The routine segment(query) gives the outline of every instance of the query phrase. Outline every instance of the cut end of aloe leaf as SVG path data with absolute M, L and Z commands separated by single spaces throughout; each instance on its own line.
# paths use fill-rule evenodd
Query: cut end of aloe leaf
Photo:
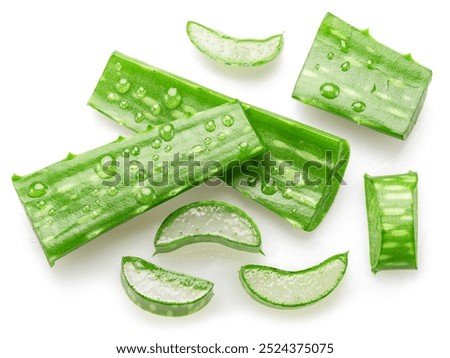
M 180 273 L 164 269 L 140 258 L 127 256 L 122 258 L 122 268 L 121 277 L 123 286 L 130 299 L 138 306 L 147 311 L 164 316 L 185 316 L 196 312 L 205 306 L 211 300 L 213 293 L 213 283 L 203 279 Z
M 314 303 L 322 299 L 331 293 L 340 283 L 346 271 L 348 260 L 348 253 L 343 253 L 329 258 L 321 263 L 317 265 L 301 271 L 286 271 L 271 267 L 260 265 L 248 265 L 241 267 L 239 274 L 242 285 L 249 295 L 258 302 L 271 307 L 283 309 L 296 308 Z
M 178 209 L 168 216 L 161 225 L 156 235 L 154 242 L 156 253 L 172 251 L 182 246 L 198 242 L 210 242 L 219 243 L 239 250 L 262 253 L 261 246 L 261 236 L 258 228 L 255 223 L 244 211 L 237 207 L 220 201 L 202 201 L 189 204 Z
M 417 189 L 418 176 L 414 171 L 404 174 L 380 176 L 373 176 L 365 175 L 365 189 L 369 234 L 371 270 L 375 273 L 384 270 L 417 269 L 417 232 L 418 212 Z
M 197 49 L 212 59 L 225 64 L 234 66 L 249 67 L 256 66 L 268 63 L 277 57 L 283 48 L 284 40 L 282 34 L 275 35 L 264 39 L 240 39 L 229 36 L 193 21 L 188 21 L 186 28 L 190 40 Z
M 417 120 L 425 100 L 428 86 L 432 77 L 432 71 L 414 61 L 411 56 L 401 54 L 376 41 L 365 30 L 361 31 L 328 12 L 320 26 L 313 44 L 296 83 L 292 96 L 306 104 L 320 108 L 385 134 L 404 140 L 409 135 Z

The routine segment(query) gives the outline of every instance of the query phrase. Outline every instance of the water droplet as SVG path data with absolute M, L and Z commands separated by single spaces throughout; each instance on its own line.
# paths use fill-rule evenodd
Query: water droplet
M 339 48 L 341 52 L 346 53 L 348 53 L 349 52 L 349 48 L 347 42 L 345 40 L 341 39 L 340 42 Z
M 122 154 L 124 158 L 126 158 L 130 157 L 130 149 L 126 148 L 128 149 L 124 149 Z
M 109 188 L 107 192 L 108 196 L 114 197 L 114 196 L 118 194 L 118 190 L 117 187 L 112 186 L 112 187 Z
M 327 54 L 327 58 L 330 60 L 332 60 L 334 58 L 334 54 L 335 53 L 331 52 Z
M 100 158 L 99 158 L 98 162 L 95 166 L 94 169 L 98 176 L 103 179 L 106 179 L 111 177 L 114 176 L 117 169 L 117 164 L 115 160 L 115 157 L 108 155 L 107 155 Z
M 127 109 L 129 105 L 128 101 L 124 100 L 122 100 L 121 102 L 120 100 L 119 107 L 122 109 Z
M 32 198 L 38 198 L 45 195 L 47 193 L 48 187 L 49 186 L 47 186 L 41 182 L 35 182 L 31 184 L 28 190 L 28 196 Z
M 117 71 L 121 71 L 122 67 L 121 63 L 119 62 L 118 61 L 115 65 L 116 72 Z
M 164 148 L 164 150 L 167 154 L 168 153 L 172 150 L 172 146 L 168 145 Z
M 175 132 L 175 130 L 172 124 L 166 124 L 162 126 L 161 126 L 159 130 L 159 133 L 162 139 L 167 142 L 172 140 L 174 136 Z
M 41 210 L 41 209 L 45 208 L 46 204 L 46 201 L 42 200 L 40 200 L 36 205 L 37 209 Z
M 88 213 L 92 210 L 91 209 L 89 205 L 85 205 L 82 210 L 84 213 Z
M 151 104 L 150 111 L 154 116 L 158 116 L 161 112 L 161 108 L 159 104 L 156 103 L 152 105 Z
M 222 141 L 226 139 L 226 134 L 222 132 L 217 135 L 219 136 L 217 136 L 220 141 Z
M 200 153 L 204 151 L 204 148 L 200 145 L 196 145 L 192 147 L 191 151 L 196 154 Z
M 107 101 L 110 103 L 112 103 L 116 101 L 120 100 L 120 96 L 115 93 L 109 93 L 107 96 Z
M 56 214 L 56 210 L 53 208 L 49 210 L 48 213 L 49 216 L 54 216 Z
M 296 208 L 292 208 L 291 211 L 291 213 L 296 213 L 297 211 L 297 209 Z
M 210 137 L 206 137 L 204 140 L 205 145 L 210 145 L 212 143 L 212 139 Z
M 143 113 L 141 112 L 137 112 L 134 118 L 135 122 L 138 123 L 142 123 L 144 121 L 145 117 Z
M 140 87 L 136 90 L 136 96 L 139 98 L 143 98 L 146 94 L 146 90 L 142 86 Z
M 343 63 L 342 62 L 341 67 L 340 65 L 342 71 L 345 72 L 349 71 L 350 67 L 350 63 L 347 61 Z
M 374 68 L 374 64 L 373 60 L 369 59 L 370 60 L 367 60 L 366 64 L 368 69 L 372 69 Z
M 316 64 L 315 67 L 316 70 L 319 70 L 320 66 L 320 64 Z
M 166 107 L 170 109 L 174 109 L 180 105 L 181 101 L 181 97 L 178 93 L 178 90 L 175 88 L 170 88 L 164 96 L 163 98 L 163 102 Z
M 154 194 L 153 190 L 151 188 L 145 187 L 140 189 L 136 197 L 138 202 L 141 204 L 145 205 L 149 205 L 153 202 Z
M 222 117 L 222 121 L 223 125 L 227 127 L 231 127 L 234 123 L 234 119 L 232 115 L 227 114 Z
M 140 169 L 136 174 L 135 177 L 137 180 L 141 182 L 147 179 L 148 178 L 148 174 L 147 173 L 144 169 Z
M 129 90 L 131 85 L 130 85 L 129 81 L 125 78 L 122 78 L 116 83 L 115 87 L 118 93 L 125 94 Z
M 249 149 L 249 145 L 248 142 L 243 142 L 239 144 L 239 150 L 242 152 L 244 152 L 248 150 Z
M 261 191 L 266 195 L 272 195 L 276 193 L 277 192 L 277 188 L 273 179 L 271 178 L 270 177 L 268 181 L 264 180 L 261 183 Z
M 292 189 L 288 188 L 283 192 L 283 195 L 282 193 L 283 198 L 290 199 L 293 197 L 294 191 Z
M 158 161 L 159 159 L 160 158 L 158 154 L 154 154 L 152 157 L 153 161 Z
M 365 103 L 360 101 L 355 101 L 357 102 L 352 103 L 352 107 L 353 111 L 359 113 L 364 111 L 366 107 Z
M 161 140 L 157 139 L 154 139 L 151 144 L 152 148 L 157 149 L 159 149 L 160 148 L 162 144 Z
M 94 204 L 98 206 L 100 206 L 101 202 L 101 201 L 102 200 L 99 199 L 95 200 Z
M 374 84 L 371 90 L 371 93 L 374 93 L 377 89 L 376 85 Z
M 97 197 L 100 193 L 99 189 L 94 189 L 91 191 L 91 195 L 95 197 Z
M 131 154 L 134 156 L 136 156 L 140 154 L 140 148 L 138 146 L 134 146 L 131 151 Z
M 320 92 L 322 96 L 328 99 L 334 99 L 339 96 L 340 91 L 339 87 L 333 83 L 329 82 L 325 82 L 320 88 Z
M 205 128 L 208 132 L 212 132 L 216 129 L 216 125 L 214 121 L 212 120 L 211 120 L 206 123 L 205 124 Z

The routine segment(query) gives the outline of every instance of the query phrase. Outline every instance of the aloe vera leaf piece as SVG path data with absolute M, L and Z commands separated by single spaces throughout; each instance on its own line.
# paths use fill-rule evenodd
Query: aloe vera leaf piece
M 348 262 L 348 252 L 331 257 L 319 264 L 304 270 L 296 271 L 287 271 L 272 267 L 261 265 L 248 265 L 242 266 L 239 272 L 239 276 L 242 284 L 247 293 L 254 299 L 259 302 L 270 307 L 282 309 L 290 309 L 297 308 L 312 304 L 324 298 L 334 291 L 341 281 L 346 271 Z
M 196 48 L 207 56 L 214 60 L 228 65 L 244 67 L 249 67 L 263 65 L 275 59 L 280 53 L 283 47 L 284 42 L 282 34 L 275 35 L 264 39 L 242 39 L 229 36 L 193 21 L 188 21 L 186 28 L 189 39 Z
M 381 270 L 417 269 L 417 259 L 418 193 L 418 177 L 416 172 L 396 175 L 374 176 L 365 175 L 365 189 L 370 246 L 370 260 L 372 271 L 375 273 Z
M 432 77 L 432 72 L 414 61 L 410 54 L 403 55 L 379 43 L 370 36 L 368 30 L 358 30 L 332 14 L 327 13 L 321 25 L 296 83 L 292 96 L 304 103 L 317 107 L 346 118 L 359 124 L 400 139 L 406 139 L 416 122 L 425 100 L 428 86 Z
M 31 174 L 22 177 L 14 176 L 13 183 L 51 266 L 58 259 L 110 229 L 167 200 L 232 166 L 235 160 L 245 160 L 261 152 L 263 147 L 248 121 L 240 105 L 234 102 L 193 115 L 189 121 L 178 120 L 114 142 L 80 155 L 70 155 L 64 160 Z M 215 137 L 211 138 L 205 127 L 212 121 L 216 122 L 217 128 L 227 139 L 226 143 Z M 233 125 L 227 127 L 221 123 L 221 118 L 225 115 L 233 117 Z M 195 159 L 199 164 L 191 168 L 185 164 L 188 160 L 193 163 Z M 205 171 L 204 164 L 212 162 L 216 163 Z M 209 148 L 205 147 L 204 140 L 210 138 Z M 240 147 L 241 143 L 246 143 L 245 148 Z
M 172 212 L 163 222 L 158 230 L 154 240 L 155 253 L 168 252 L 178 249 L 179 247 L 198 242 L 210 242 L 219 243 L 232 248 L 245 251 L 262 253 L 261 246 L 261 235 L 255 222 L 241 209 L 233 205 L 224 202 L 214 201 L 201 201 L 186 205 Z
M 160 315 L 168 317 L 184 316 L 192 314 L 198 311 L 207 305 L 213 296 L 213 283 L 209 281 L 185 274 L 165 269 L 145 260 L 135 257 L 127 256 L 122 258 L 121 281 L 126 293 L 133 302 L 144 310 Z
M 251 166 L 256 168 L 247 175 L 244 171 L 234 170 L 226 175 L 226 180 L 245 196 L 251 198 L 290 222 L 294 226 L 310 231 L 316 228 L 328 211 L 335 198 L 348 162 L 350 151 L 348 143 L 341 138 L 259 108 L 243 103 L 244 110 L 252 126 L 268 150 L 266 155 L 255 158 Z M 150 125 L 156 125 L 169 122 L 179 117 L 187 118 L 195 112 L 202 111 L 229 102 L 231 98 L 117 52 L 114 52 L 110 58 L 98 83 L 89 101 L 90 106 L 117 122 L 137 132 L 144 130 Z M 221 132 L 212 125 L 208 127 L 212 136 L 219 136 Z M 128 83 L 126 91 L 121 87 L 121 83 Z M 307 171 L 311 172 L 311 178 L 304 178 Z M 129 105 L 125 108 L 120 104 L 125 101 Z M 291 163 L 280 168 L 281 163 Z M 276 167 L 273 172 L 269 166 Z

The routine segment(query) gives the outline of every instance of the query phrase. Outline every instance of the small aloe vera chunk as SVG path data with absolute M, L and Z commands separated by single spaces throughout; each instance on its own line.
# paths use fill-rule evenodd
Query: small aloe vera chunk
M 235 103 L 217 107 L 194 115 L 188 120 L 176 120 L 168 124 L 163 124 L 127 138 L 120 138 L 112 143 L 79 155 L 70 155 L 64 160 L 31 174 L 22 177 L 14 176 L 13 183 L 51 266 L 58 259 L 110 229 L 166 201 L 182 192 L 227 169 L 237 161 L 246 160 L 262 152 L 264 148 L 248 121 L 240 105 Z M 211 138 L 205 127 L 214 120 L 218 129 L 227 136 L 227 143 L 222 143 L 217 137 Z M 233 126 L 222 125 L 221 120 L 225 115 L 233 118 Z M 204 138 L 210 138 L 208 149 L 204 147 Z M 246 142 L 247 146 L 244 152 L 240 147 L 241 142 Z M 207 164 L 215 163 L 205 170 Z
M 161 225 L 156 235 L 154 242 L 156 253 L 172 251 L 182 246 L 198 242 L 212 242 L 219 243 L 240 250 L 252 252 L 261 252 L 261 235 L 254 221 L 241 209 L 237 207 L 223 202 L 213 201 L 202 201 L 189 204 L 178 209 L 168 216 Z
M 379 43 L 370 36 L 368 30 L 362 31 L 355 28 L 328 12 L 322 22 L 306 61 L 296 83 L 292 96 L 306 104 L 323 109 L 378 131 L 400 139 L 406 139 L 416 122 L 425 100 L 427 89 L 433 72 L 414 61 L 410 54 L 402 55 Z
M 184 316 L 192 314 L 201 309 L 208 304 L 213 295 L 213 283 L 209 281 L 185 274 L 172 271 L 162 268 L 142 259 L 135 257 L 126 256 L 122 258 L 121 281 L 126 293 L 133 302 L 144 310 L 163 316 Z
M 417 188 L 418 178 L 417 173 L 411 171 L 405 174 L 382 176 L 373 176 L 365 175 L 365 189 L 370 245 L 370 259 L 372 271 L 375 273 L 381 270 L 417 269 L 417 223 L 418 219 Z
M 268 111 L 243 103 L 244 111 L 251 125 L 267 150 L 263 155 L 255 156 L 254 160 L 241 166 L 242 170 L 234 170 L 226 173 L 225 179 L 244 196 L 251 198 L 290 222 L 294 226 L 311 232 L 319 225 L 331 206 L 340 187 L 340 179 L 344 176 L 350 153 L 349 144 L 343 139 Z M 115 51 L 110 58 L 98 83 L 89 101 L 90 106 L 130 129 L 139 132 L 156 123 L 170 123 L 177 116 L 189 117 L 194 112 L 203 111 L 228 102 L 231 98 L 185 79 L 132 58 Z M 227 139 L 217 124 L 232 123 L 225 117 L 223 121 L 210 122 L 206 127 L 210 138 L 217 138 L 225 143 Z M 175 109 L 171 109 L 164 105 L 169 97 L 177 99 Z M 118 93 L 122 82 L 130 84 L 124 93 Z M 247 143 L 243 140 L 240 144 L 241 150 L 246 151 Z M 127 108 L 120 108 L 122 100 L 130 104 Z M 209 140 L 205 139 L 205 145 L 208 146 Z M 158 111 L 152 111 L 155 105 Z
M 283 47 L 283 35 L 279 34 L 263 39 L 241 39 L 232 37 L 195 22 L 189 21 L 186 28 L 190 40 L 197 49 L 212 59 L 225 64 L 235 66 L 248 67 L 261 65 L 269 62 L 276 58 L 280 53 Z
M 248 265 L 241 267 L 239 274 L 241 282 L 245 290 L 252 298 L 261 303 L 270 307 L 283 309 L 296 308 L 314 303 L 329 295 L 340 283 L 346 271 L 348 260 L 348 252 L 331 257 L 317 265 L 301 271 L 287 271 L 276 268 L 260 265 Z

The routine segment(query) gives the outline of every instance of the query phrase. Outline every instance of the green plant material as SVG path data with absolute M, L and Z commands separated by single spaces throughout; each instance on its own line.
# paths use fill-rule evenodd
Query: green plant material
M 242 39 L 234 38 L 195 22 L 188 21 L 186 28 L 189 39 L 196 48 L 207 56 L 214 60 L 228 65 L 244 67 L 251 67 L 265 64 L 275 59 L 280 53 L 283 47 L 284 42 L 282 34 L 276 35 L 263 39 Z
M 141 308 L 152 313 L 164 316 L 184 316 L 192 314 L 198 311 L 208 304 L 213 295 L 213 283 L 209 281 L 185 274 L 167 270 L 142 259 L 135 257 L 126 256 L 122 258 L 121 281 L 126 293 L 133 302 Z
M 182 246 L 198 242 L 210 242 L 219 243 L 235 249 L 252 252 L 262 252 L 261 247 L 261 236 L 258 228 L 253 220 L 242 209 L 224 202 L 214 201 L 202 201 L 189 204 L 178 209 L 168 216 L 161 225 L 155 237 L 154 242 L 156 253 L 172 251 Z
M 340 283 L 346 271 L 348 260 L 348 252 L 331 257 L 317 265 L 301 271 L 286 271 L 271 267 L 260 265 L 248 265 L 241 267 L 239 274 L 241 282 L 245 290 L 252 298 L 261 303 L 270 307 L 284 309 L 297 308 L 317 302 L 330 294 Z
M 360 31 L 328 12 L 322 22 L 306 61 L 296 83 L 292 96 L 306 104 L 323 109 L 378 131 L 400 139 L 406 139 L 416 122 L 425 100 L 427 89 L 433 72 L 414 61 L 410 54 L 402 55 L 379 43 L 370 36 L 368 30 Z
M 418 213 L 417 188 L 418 178 L 417 173 L 411 171 L 405 174 L 382 176 L 375 177 L 365 174 L 365 190 L 370 244 L 370 259 L 372 271 L 375 273 L 381 270 L 412 269 L 417 269 L 417 229 Z
M 236 160 L 245 160 L 261 152 L 263 148 L 239 104 L 233 102 L 192 116 L 189 121 L 179 120 L 153 128 L 125 139 L 121 137 L 114 142 L 80 155 L 70 155 L 64 160 L 27 176 L 13 176 L 13 183 L 51 266 L 58 259 L 106 231 L 167 200 L 228 168 Z M 205 127 L 212 121 L 216 121 L 218 131 L 227 136 L 227 142 L 221 142 L 216 136 L 212 137 Z M 233 118 L 233 125 L 228 126 L 221 123 L 221 118 L 225 115 Z M 211 142 L 206 149 L 204 142 L 205 138 L 211 138 Z M 186 165 L 187 161 L 194 163 L 194 158 L 198 165 L 193 167 Z M 209 166 L 205 171 L 205 163 L 215 163 Z M 242 143 L 246 143 L 245 150 L 241 148 Z
M 246 115 L 268 151 L 260 156 L 242 166 L 242 170 L 234 170 L 226 174 L 226 180 L 245 196 L 253 199 L 287 220 L 297 227 L 310 231 L 316 228 L 330 208 L 340 186 L 339 179 L 344 175 L 350 151 L 347 142 L 340 138 L 259 108 L 243 104 Z M 230 101 L 231 98 L 174 75 L 115 52 L 111 57 L 88 104 L 121 124 L 137 132 L 144 130 L 147 126 L 170 122 L 175 118 L 191 116 L 195 112 L 206 110 Z M 210 138 L 218 138 L 226 144 L 227 140 L 218 127 L 220 122 L 208 123 L 207 130 L 211 133 Z M 175 98 L 177 106 L 172 105 L 168 106 L 169 98 Z M 120 83 L 128 83 L 126 92 L 121 88 Z M 120 104 L 124 101 L 129 104 L 125 109 Z M 209 141 L 205 138 L 206 146 Z

